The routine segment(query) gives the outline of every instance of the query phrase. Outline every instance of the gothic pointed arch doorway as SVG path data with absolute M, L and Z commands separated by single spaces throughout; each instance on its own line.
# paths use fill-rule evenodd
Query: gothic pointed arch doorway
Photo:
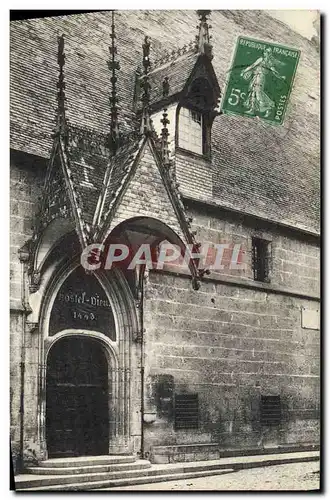
M 105 351 L 101 343 L 94 338 L 86 337 L 79 335 L 68 335 L 55 342 L 48 353 L 47 362 L 46 393 L 46 437 L 49 458 L 75 456 L 102 455 L 107 454 L 109 449 L 109 400 L 109 370 L 111 371 Z

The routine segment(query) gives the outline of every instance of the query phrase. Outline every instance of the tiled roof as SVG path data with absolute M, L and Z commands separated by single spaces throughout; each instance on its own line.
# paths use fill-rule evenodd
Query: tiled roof
M 264 213 L 270 219 L 291 225 L 293 219 L 297 226 L 306 229 L 311 229 L 306 223 L 306 215 L 318 216 L 319 211 L 319 170 L 316 166 L 318 162 L 318 148 L 313 152 L 305 152 L 308 156 L 304 158 L 304 145 L 294 139 L 294 130 L 281 128 L 274 138 L 274 127 L 270 126 L 259 120 L 251 128 L 249 120 L 241 120 L 237 117 L 231 116 L 226 118 L 226 129 L 214 126 L 213 143 L 213 161 L 218 167 L 214 169 L 213 196 L 217 199 L 221 199 L 223 204 L 234 209 L 238 208 L 249 213 L 254 213 L 255 209 Z M 242 149 L 237 147 L 237 142 L 243 143 L 250 154 L 246 155 Z M 312 140 L 308 133 L 308 126 L 306 126 L 306 141 Z M 306 114 L 305 120 L 314 118 Z M 271 142 L 272 149 L 265 150 Z M 223 145 L 219 151 L 217 144 Z M 220 123 L 221 116 L 215 120 Z
M 99 196 L 102 186 L 106 169 L 109 163 L 109 158 L 104 147 L 101 145 L 105 143 L 105 136 L 92 134 L 81 128 L 76 127 L 70 131 L 71 135 L 70 145 L 68 149 L 69 165 L 73 184 L 78 200 L 78 204 L 81 210 L 81 215 L 84 222 L 91 226 Z
M 291 30 L 285 25 L 260 11 L 213 11 L 211 17 L 214 58 L 212 62 L 221 88 L 223 90 L 237 36 L 242 35 L 279 43 L 301 49 L 301 55 L 284 125 L 279 127 L 268 126 L 259 120 L 221 115 L 215 120 L 213 128 L 213 202 L 275 220 L 316 231 L 319 224 L 319 178 L 320 168 L 319 145 L 320 128 L 319 111 L 319 56 L 314 44 Z M 12 148 L 44 157 L 49 157 L 52 142 L 51 135 L 54 123 L 57 71 L 57 34 L 65 34 L 67 113 L 70 123 L 91 128 L 107 134 L 109 123 L 109 97 L 110 77 L 107 65 L 111 23 L 111 12 L 96 12 L 85 14 L 11 22 L 11 144 Z M 194 11 L 119 11 L 116 16 L 117 48 L 121 69 L 118 73 L 118 93 L 120 109 L 120 130 L 129 133 L 135 118 L 134 108 L 135 72 L 141 63 L 144 34 L 150 36 L 152 44 L 151 59 L 158 59 L 164 50 L 171 50 L 190 42 L 195 37 L 197 16 Z M 174 62 L 171 73 L 179 80 L 172 82 L 173 89 L 178 88 L 194 60 L 187 54 L 181 57 L 187 67 Z M 154 96 L 158 97 L 161 68 L 154 76 Z
M 169 77 L 169 95 L 173 95 L 182 91 L 186 83 L 187 79 L 191 73 L 196 63 L 199 54 L 192 52 L 188 52 L 174 60 L 162 65 L 150 72 L 151 98 L 151 104 L 161 100 L 163 96 L 163 82 L 165 77 Z
M 143 139 L 134 139 L 120 147 L 113 158 L 111 160 L 109 166 L 110 173 L 109 182 L 105 194 L 103 208 L 101 216 L 101 220 L 105 220 L 110 211 L 115 200 L 129 173 L 131 167 L 137 154 L 140 149 Z

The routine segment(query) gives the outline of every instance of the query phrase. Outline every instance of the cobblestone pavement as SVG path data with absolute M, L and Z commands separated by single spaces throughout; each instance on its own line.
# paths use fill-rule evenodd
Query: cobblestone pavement
M 257 468 L 230 473 L 220 476 L 211 476 L 204 478 L 177 480 L 158 483 L 115 488 L 111 488 L 111 490 L 181 490 L 195 490 L 195 491 L 208 490 L 304 490 L 302 491 L 319 489 L 319 479 L 320 461 L 270 466 L 261 468 Z

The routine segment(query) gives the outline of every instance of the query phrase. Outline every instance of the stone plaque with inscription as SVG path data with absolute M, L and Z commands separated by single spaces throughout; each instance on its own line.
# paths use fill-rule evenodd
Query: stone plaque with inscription
M 101 332 L 115 342 L 116 339 L 115 324 L 112 309 L 108 298 L 103 288 L 95 276 L 91 274 L 87 274 L 80 265 L 76 270 L 74 270 L 62 285 L 55 299 L 50 317 L 49 334 L 51 336 L 63 330 L 70 329 L 91 330 Z

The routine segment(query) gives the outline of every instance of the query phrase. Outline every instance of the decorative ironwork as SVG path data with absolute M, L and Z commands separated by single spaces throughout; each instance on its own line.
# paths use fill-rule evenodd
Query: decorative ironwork
M 111 35 L 110 33 L 111 41 L 111 47 L 109 47 L 109 50 L 111 58 L 108 63 L 108 66 L 112 74 L 110 81 L 111 81 L 111 94 L 109 99 L 110 105 L 110 115 L 111 119 L 110 124 L 110 131 L 108 143 L 109 148 L 111 152 L 115 153 L 118 147 L 119 126 L 118 123 L 118 101 L 117 90 L 116 86 L 117 80 L 116 71 L 120 70 L 120 66 L 119 62 L 115 60 L 117 52 L 117 48 L 115 44 L 115 38 L 116 40 L 114 17 L 114 11 L 112 11 L 112 16 Z
M 198 31 L 198 35 L 196 35 L 196 42 L 195 47 L 197 52 L 201 54 L 205 54 L 209 59 L 213 58 L 212 50 L 212 46 L 210 42 L 211 37 L 208 30 L 212 27 L 208 23 L 208 17 L 211 13 L 211 10 L 197 10 L 197 15 L 199 16 L 200 22 L 197 27 Z

